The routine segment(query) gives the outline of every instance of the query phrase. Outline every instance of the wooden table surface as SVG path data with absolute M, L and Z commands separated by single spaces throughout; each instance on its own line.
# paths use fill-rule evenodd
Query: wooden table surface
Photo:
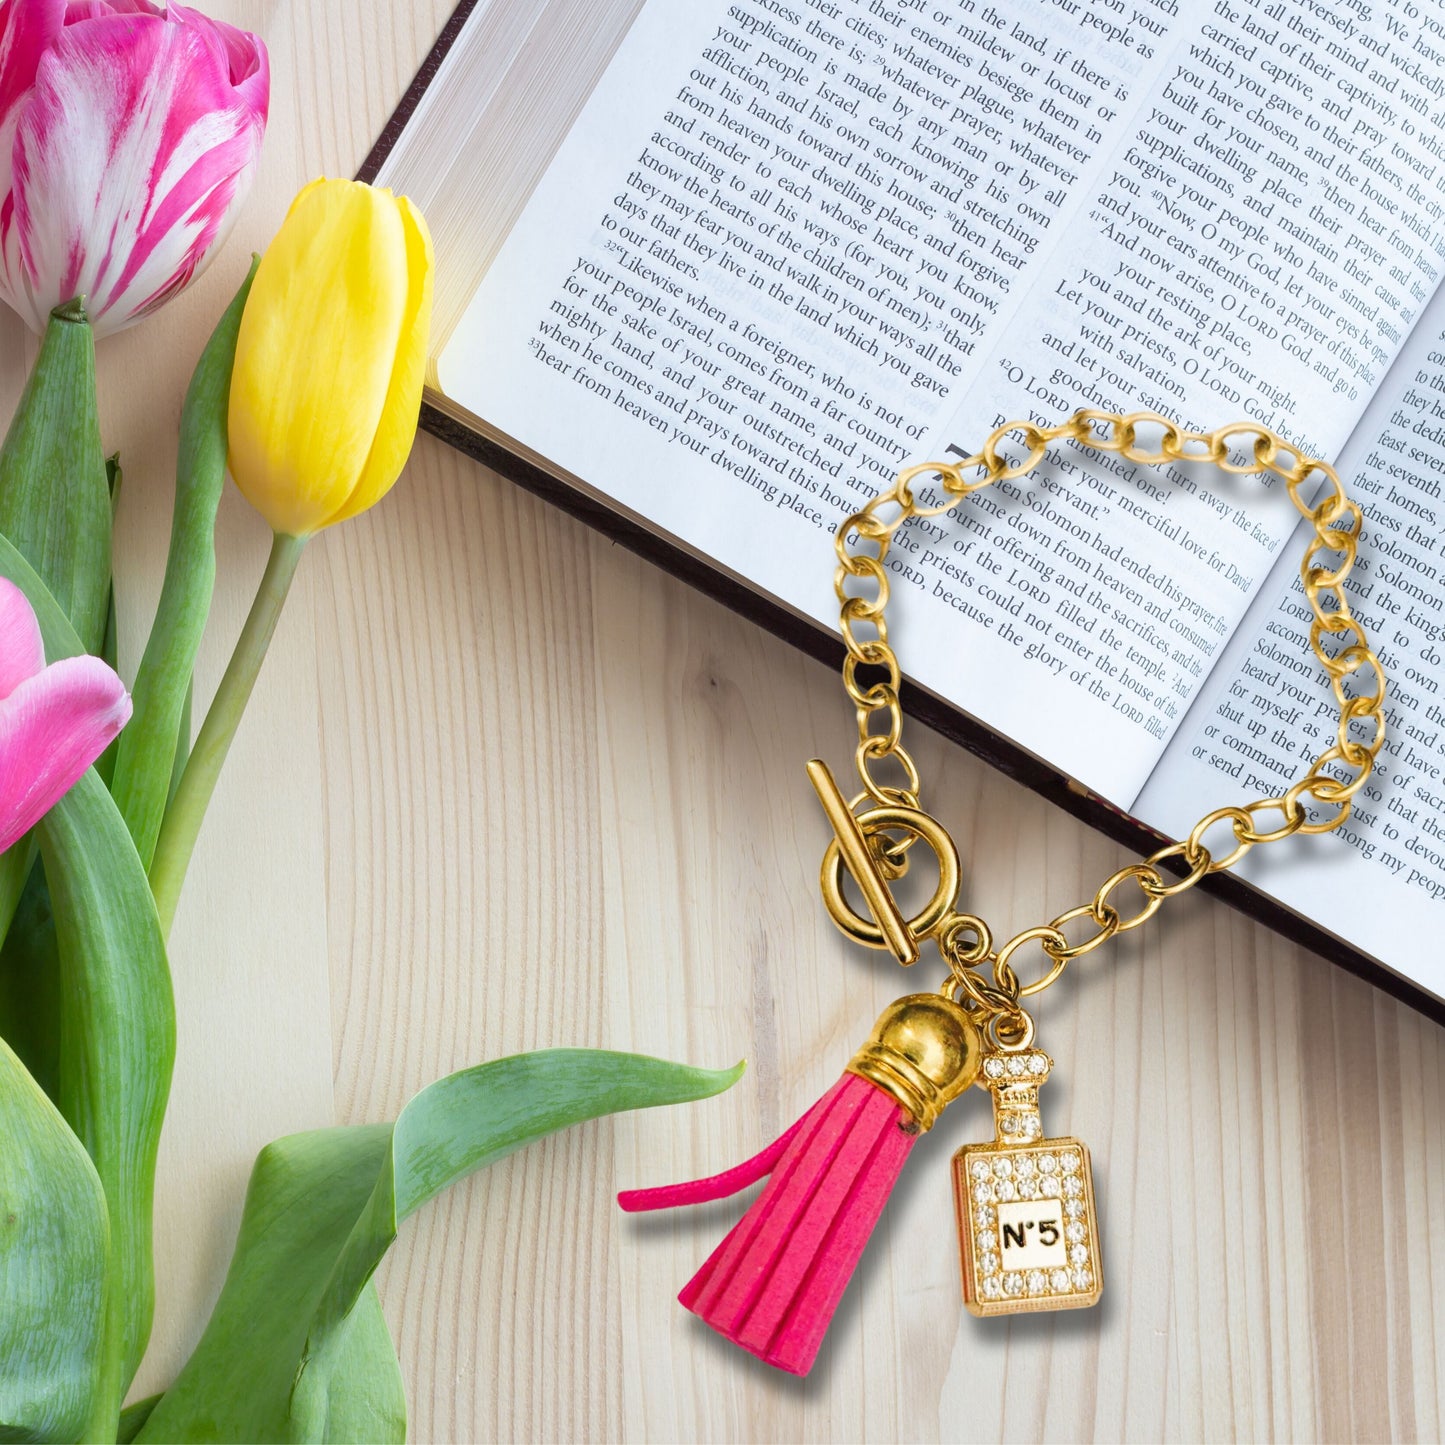
M 815 893 L 816 864 L 828 834 L 801 767 L 811 754 L 845 760 L 852 721 L 830 672 L 425 435 L 390 499 L 313 544 L 204 834 L 172 946 L 182 1041 L 160 1184 L 158 1323 L 141 1384 L 164 1386 L 197 1336 L 226 1266 L 251 1158 L 270 1137 L 323 1123 L 389 1119 L 419 1087 L 452 1069 L 521 1049 L 567 1044 L 632 1048 L 717 1066 L 747 1056 L 748 1075 L 722 1099 L 583 1126 L 490 1169 L 408 1222 L 379 1282 L 409 1384 L 414 1440 L 1438 1439 L 1445 1430 L 1445 1033 L 1407 1008 L 1208 899 L 1191 899 L 1080 967 L 1038 1014 L 1059 1078 L 1044 1093 L 1046 1127 L 1082 1136 L 1094 1150 L 1107 1285 L 1098 1310 L 981 1323 L 961 1310 L 947 1157 L 989 1129 L 983 1098 L 959 1106 L 916 1150 L 810 1380 L 781 1377 L 715 1338 L 673 1302 L 675 1293 L 737 1213 L 734 1204 L 638 1222 L 615 1211 L 614 1190 L 726 1167 L 762 1145 L 828 1086 L 903 978 L 835 934 Z M 258 182 L 230 243 L 200 284 L 160 316 L 100 346 L 104 433 L 127 469 L 119 539 L 124 672 L 138 659 L 165 555 L 178 410 L 186 376 L 215 317 L 304 179 L 355 171 L 449 12 L 449 0 L 206 0 L 207 10 L 265 33 L 274 63 L 271 123 Z M 965 849 L 971 902 L 1005 930 L 1072 905 L 1126 858 L 1120 849 L 951 744 L 913 729 L 932 800 Z M 265 559 L 266 529 L 233 493 L 222 512 L 221 579 L 198 684 L 206 696 L 225 661 Z M 8 313 L 0 324 L 0 392 L 13 403 L 35 345 Z

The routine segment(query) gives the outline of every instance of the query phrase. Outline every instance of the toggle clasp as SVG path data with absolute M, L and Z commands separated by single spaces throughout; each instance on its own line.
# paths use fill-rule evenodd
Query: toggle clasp
M 807 772 L 835 834 L 823 857 L 820 880 L 823 899 L 834 921 L 844 934 L 868 947 L 890 949 L 901 965 L 911 965 L 919 959 L 919 941 L 930 936 L 951 913 L 962 882 L 958 850 L 941 823 L 919 809 L 903 806 L 878 806 L 856 815 L 824 762 L 815 758 L 807 764 Z M 938 860 L 939 876 L 938 886 L 927 905 L 912 919 L 905 919 L 892 894 L 873 841 L 892 831 L 907 832 L 929 845 Z M 845 869 L 854 878 L 872 916 L 871 920 L 855 912 L 842 893 Z

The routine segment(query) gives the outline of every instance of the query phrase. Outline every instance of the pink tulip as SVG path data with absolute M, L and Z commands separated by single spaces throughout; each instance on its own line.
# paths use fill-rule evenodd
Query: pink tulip
M 163 8 L 145 0 L 0 0 L 0 296 L 38 333 L 53 308 L 82 295 L 97 335 L 121 329 L 160 306 L 199 274 L 227 233 L 234 208 L 250 185 L 270 104 L 267 51 L 257 37 L 170 2 Z
M 123 728 L 131 713 L 131 702 L 116 674 L 98 658 L 78 655 L 47 666 L 37 619 L 22 591 L 8 580 L 0 577 L 0 853 L 11 847 L 73 786 Z

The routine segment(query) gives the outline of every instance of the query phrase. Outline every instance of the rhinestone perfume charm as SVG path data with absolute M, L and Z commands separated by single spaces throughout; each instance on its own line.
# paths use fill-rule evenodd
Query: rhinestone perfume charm
M 963 1295 L 967 1308 L 976 1316 L 1086 1307 L 1097 1303 L 1102 1290 L 1101 1259 L 1089 1154 L 1085 1146 L 1075 1138 L 1043 1138 L 1038 1093 L 1053 1065 L 1049 1056 L 1036 1049 L 996 1050 L 986 1055 L 978 1081 L 992 1094 L 996 1137 L 993 1143 L 965 1146 L 953 1156 L 954 1187 L 961 1246 Z

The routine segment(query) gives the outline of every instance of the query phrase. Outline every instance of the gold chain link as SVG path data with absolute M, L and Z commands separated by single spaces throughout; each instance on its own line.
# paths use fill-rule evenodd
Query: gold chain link
M 888 639 L 885 612 L 890 595 L 885 562 L 894 533 L 912 518 L 941 515 L 978 490 L 1031 473 L 1057 439 L 1152 466 L 1204 460 L 1232 473 L 1280 476 L 1295 507 L 1315 528 L 1299 570 L 1311 612 L 1310 645 L 1329 678 L 1341 715 L 1334 739 L 1303 777 L 1280 795 L 1216 809 L 1200 819 L 1187 837 L 1115 872 L 1099 887 L 1092 900 L 1013 936 L 995 950 L 986 923 L 970 915 L 953 915 L 939 943 L 952 972 L 949 986 L 977 1010 L 998 1018 L 1018 1016 L 1021 1000 L 1055 983 L 1069 961 L 1146 922 L 1166 900 L 1186 891 L 1208 875 L 1233 866 L 1257 844 L 1336 829 L 1346 820 L 1385 740 L 1385 676 L 1360 622 L 1352 613 L 1342 585 L 1354 564 L 1363 520 L 1360 507 L 1346 497 L 1335 470 L 1255 422 L 1234 422 L 1210 432 L 1195 432 L 1152 412 L 1122 414 L 1084 408 L 1052 428 L 1018 420 L 995 428 L 977 453 L 960 461 L 913 465 L 838 530 L 835 586 L 845 647 L 842 682 L 857 711 L 859 741 L 855 761 L 866 795 L 879 805 L 918 807 L 919 770 L 902 743 L 901 668 Z M 1011 963 L 1016 951 L 1036 941 L 1049 965 L 1043 977 L 1022 985 Z M 1227 853 L 1205 844 L 1208 833 L 1227 825 Z M 1063 928 L 1082 919 L 1094 930 L 1071 944 Z M 884 782 L 875 771 L 891 759 L 902 778 Z M 1305 799 L 1336 812 L 1312 821 Z M 1010 456 L 1004 448 L 1016 437 L 1023 456 Z M 1161 866 L 1178 860 L 1185 872 L 1164 872 Z M 975 970 L 991 963 L 991 985 Z M 1262 814 L 1280 819 L 1273 827 L 1259 826 Z M 1153 447 L 1139 440 L 1140 429 L 1153 434 Z M 932 495 L 919 497 L 914 484 L 932 487 Z M 1327 482 L 1323 497 L 1309 500 Z

